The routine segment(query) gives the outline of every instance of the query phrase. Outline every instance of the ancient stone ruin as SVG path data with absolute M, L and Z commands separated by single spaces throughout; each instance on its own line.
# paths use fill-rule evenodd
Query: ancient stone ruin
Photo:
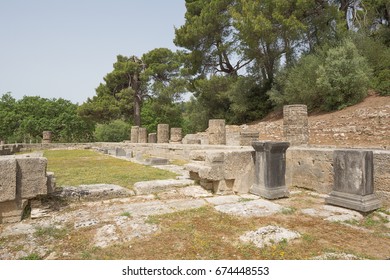
M 47 162 L 46 158 L 39 157 L 17 156 L 5 156 L 0 158 L 0 223 L 17 222 L 21 220 L 26 209 L 32 200 L 48 194 L 54 191 L 55 182 L 53 173 L 46 173 Z
M 283 131 L 285 139 L 288 143 L 289 141 L 292 146 L 301 145 L 308 145 L 309 135 L 308 120 L 307 105 L 287 105 L 289 106 L 284 106 L 283 111 Z

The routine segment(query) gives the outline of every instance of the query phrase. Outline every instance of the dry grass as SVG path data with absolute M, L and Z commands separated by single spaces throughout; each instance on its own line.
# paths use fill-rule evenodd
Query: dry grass
M 135 182 L 160 179 L 168 179 L 175 178 L 176 174 L 166 171 L 147 166 L 145 166 L 122 160 L 88 150 L 50 150 L 44 152 L 44 156 L 48 158 L 48 170 L 54 172 L 58 186 L 75 186 L 83 184 L 96 184 L 101 183 L 114 184 L 131 188 Z
M 259 218 L 240 218 L 221 213 L 209 206 L 197 209 L 150 217 L 147 222 L 157 224 L 161 227 L 158 232 L 151 236 L 111 246 L 103 249 L 91 246 L 94 231 L 93 227 L 70 233 L 64 237 L 55 250 L 59 252 L 68 252 L 64 259 L 136 259 L 155 260 L 159 259 L 168 260 L 175 259 L 188 260 L 208 260 L 229 259 L 233 260 L 252 259 L 293 260 L 310 259 L 328 252 L 340 252 L 353 254 L 361 258 L 376 259 L 384 259 L 390 256 L 390 238 L 381 235 L 381 227 L 375 228 L 373 233 L 352 228 L 339 223 L 331 223 L 318 218 L 300 215 L 298 213 L 280 214 L 272 216 Z M 244 232 L 253 230 L 266 225 L 276 225 L 300 232 L 303 237 L 294 241 L 277 243 L 262 249 L 257 248 L 251 244 L 239 242 L 239 238 Z

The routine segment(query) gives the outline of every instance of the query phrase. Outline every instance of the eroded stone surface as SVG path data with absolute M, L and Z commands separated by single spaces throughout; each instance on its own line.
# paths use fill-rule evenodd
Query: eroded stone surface
M 256 247 L 261 248 L 269 245 L 276 244 L 282 241 L 287 241 L 295 239 L 300 238 L 300 234 L 297 232 L 289 230 L 285 228 L 275 226 L 271 226 L 263 227 L 255 231 L 251 231 L 244 234 L 244 235 L 240 236 L 240 240 L 244 242 L 249 242 L 253 243 Z
M 258 217 L 271 215 L 281 211 L 283 207 L 275 203 L 265 200 L 258 199 L 260 200 L 256 200 L 245 202 L 219 205 L 215 207 L 216 210 L 224 213 L 238 216 L 251 217 Z
M 300 211 L 304 214 L 312 216 L 323 217 L 324 219 L 325 220 L 335 222 L 342 222 L 349 221 L 353 220 L 358 221 L 362 220 L 364 218 L 363 215 L 356 211 L 328 205 L 325 205 L 320 208 L 316 209 L 312 208 L 303 209 Z

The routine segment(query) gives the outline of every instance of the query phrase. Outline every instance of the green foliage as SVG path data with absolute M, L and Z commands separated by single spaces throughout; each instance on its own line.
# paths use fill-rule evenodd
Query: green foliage
M 96 141 L 101 142 L 119 142 L 130 139 L 129 138 L 130 132 L 130 124 L 122 120 L 115 120 L 107 124 L 98 124 L 96 127 L 94 135 Z
M 381 95 L 390 95 L 390 48 L 380 41 L 374 37 L 370 37 L 366 35 L 367 34 L 362 32 L 354 35 L 352 38 L 360 53 L 362 55 L 366 58 L 368 63 L 373 70 L 372 87 Z
M 0 138 L 8 142 L 31 142 L 41 141 L 43 131 L 48 130 L 53 132 L 52 141 L 57 142 L 84 142 L 92 140 L 92 135 L 94 128 L 93 123 L 83 119 L 77 114 L 77 105 L 70 102 L 64 99 L 48 99 L 35 96 L 35 97 L 26 96 L 16 101 L 9 93 L 2 96 L 0 100 Z
M 329 111 L 336 110 L 360 102 L 367 94 L 369 86 L 371 74 L 371 70 L 365 58 L 359 54 L 357 49 L 351 40 L 346 40 L 338 46 L 309 55 L 302 58 L 297 65 L 288 70 L 287 75 L 281 77 L 279 86 L 282 90 L 278 91 L 276 86 L 270 93 L 271 99 L 277 104 L 283 104 L 302 103 L 307 105 L 309 110 L 318 109 Z

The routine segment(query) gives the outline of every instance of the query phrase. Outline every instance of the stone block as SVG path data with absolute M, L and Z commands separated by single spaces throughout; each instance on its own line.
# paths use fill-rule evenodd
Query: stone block
M 308 145 L 309 135 L 308 122 L 307 105 L 287 105 L 289 106 L 284 106 L 283 111 L 283 130 L 286 141 L 290 142 L 292 146 L 301 145 Z
M 26 208 L 28 205 L 28 200 L 12 200 L 14 201 L 0 202 L 0 224 L 3 223 L 14 223 L 19 222 L 21 221 Z
M 43 136 L 42 143 L 51 143 L 52 141 L 52 132 L 50 131 L 43 131 Z
M 157 143 L 169 143 L 169 125 L 167 124 L 158 124 L 157 129 Z
M 119 147 L 115 148 L 115 155 L 119 157 L 125 157 L 126 155 L 126 151 L 122 148 L 117 148 Z
M 13 158 L 0 158 L 0 202 L 15 200 L 16 196 L 17 183 L 16 179 L 17 167 L 16 160 Z
M 142 127 L 140 127 L 139 130 L 139 136 L 138 143 L 146 143 L 148 142 L 148 138 L 147 129 Z
M 251 131 L 240 132 L 240 146 L 251 146 L 253 141 L 258 141 L 259 139 L 259 132 Z
M 26 199 L 32 198 L 38 195 L 47 195 L 47 179 L 46 175 L 47 159 L 45 158 L 27 158 L 17 158 L 17 163 L 18 167 L 17 174 L 17 184 L 20 189 L 21 194 L 21 198 Z
M 139 141 L 139 126 L 132 126 L 131 128 L 131 132 L 130 139 L 131 143 L 138 143 Z
M 367 212 L 372 211 L 381 207 L 381 203 L 374 192 L 374 180 L 373 151 L 358 150 L 335 150 L 333 158 L 334 164 L 334 183 L 333 190 L 328 198 L 325 199 L 326 203 L 363 212 Z
M 165 158 L 161 158 L 153 157 L 154 158 L 149 158 L 144 161 L 149 165 L 165 165 L 169 164 L 169 160 Z
M 225 120 L 223 119 L 211 119 L 213 120 L 209 120 L 208 137 L 209 141 L 209 145 L 226 145 L 226 131 Z
M 47 178 L 47 193 L 50 194 L 54 192 L 56 187 L 56 181 L 55 177 L 54 172 L 47 172 L 46 176 Z
M 148 143 L 157 143 L 157 133 L 149 133 L 148 138 Z
M 249 191 L 253 194 L 259 195 L 268 199 L 276 199 L 288 196 L 289 192 L 285 184 L 286 156 L 286 151 L 289 146 L 289 142 L 265 142 L 255 141 L 252 145 L 256 152 L 255 159 L 255 182 Z
M 182 139 L 182 128 L 171 128 L 170 143 L 181 143 Z

